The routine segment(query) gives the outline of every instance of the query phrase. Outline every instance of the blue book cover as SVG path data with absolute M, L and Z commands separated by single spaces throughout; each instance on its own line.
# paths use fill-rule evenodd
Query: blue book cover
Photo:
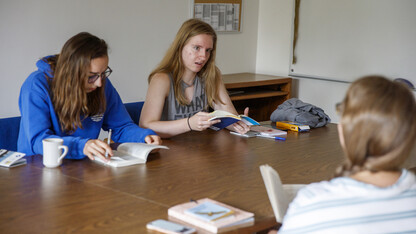
M 248 125 L 260 125 L 258 122 L 251 118 L 247 116 L 241 115 L 237 115 L 239 116 L 230 113 L 226 111 L 218 110 L 215 111 L 210 113 L 211 118 L 208 120 L 214 120 L 219 119 L 222 121 L 218 123 L 211 126 L 211 129 L 213 129 L 217 131 L 222 129 L 226 127 L 239 121 L 242 121 Z

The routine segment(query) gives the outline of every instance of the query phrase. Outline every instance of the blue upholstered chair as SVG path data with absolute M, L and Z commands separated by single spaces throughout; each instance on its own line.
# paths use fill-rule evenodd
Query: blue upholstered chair
M 141 112 L 144 102 L 142 101 L 143 102 L 138 102 L 126 103 L 124 104 L 128 112 L 132 119 L 135 124 L 139 124 L 139 120 L 140 118 Z
M 13 151 L 17 151 L 17 143 L 20 126 L 20 122 L 21 118 L 19 115 L 19 117 L 15 117 L 5 118 L 0 119 L 0 149 L 5 149 Z

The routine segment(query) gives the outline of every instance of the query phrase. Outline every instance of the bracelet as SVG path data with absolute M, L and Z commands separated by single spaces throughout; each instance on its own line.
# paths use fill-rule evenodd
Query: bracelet
M 187 118 L 187 123 L 190 130 L 190 131 L 194 131 L 193 130 L 190 125 L 189 121 L 190 117 Z

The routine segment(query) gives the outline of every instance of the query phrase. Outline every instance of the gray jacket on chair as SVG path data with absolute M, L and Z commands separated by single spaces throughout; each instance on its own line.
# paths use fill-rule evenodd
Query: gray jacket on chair
M 326 115 L 322 109 L 311 104 L 305 103 L 300 100 L 296 98 L 292 98 L 279 105 L 278 107 L 271 115 L 270 119 L 274 122 L 281 121 L 292 121 L 303 124 L 308 125 L 312 128 L 316 128 L 324 126 L 331 121 L 330 117 L 327 114 Z

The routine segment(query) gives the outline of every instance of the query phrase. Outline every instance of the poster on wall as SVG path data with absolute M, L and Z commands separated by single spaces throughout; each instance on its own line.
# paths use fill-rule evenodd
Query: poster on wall
M 194 5 L 194 17 L 203 21 L 211 25 L 215 31 L 220 32 L 241 32 L 241 0 L 237 1 L 215 1 L 213 0 L 209 1 L 195 0 Z

